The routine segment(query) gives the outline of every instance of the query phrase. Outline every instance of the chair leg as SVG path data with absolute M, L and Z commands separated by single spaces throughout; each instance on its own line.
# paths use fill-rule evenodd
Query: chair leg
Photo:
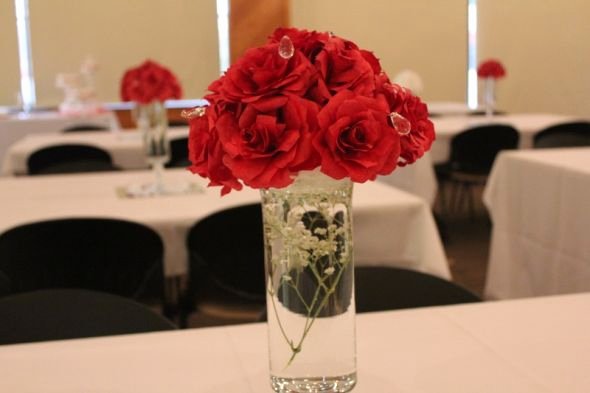
M 455 214 L 460 213 L 462 212 L 462 208 L 464 204 L 464 199 L 465 187 L 463 183 L 464 182 L 456 182 L 455 188 L 455 192 L 453 204 L 454 206 L 453 210 Z
M 451 190 L 451 196 L 449 199 L 449 213 L 453 215 L 457 213 L 457 206 L 458 202 L 461 192 L 461 183 L 455 181 L 451 183 L 453 187 Z
M 170 277 L 165 279 L 165 290 L 163 310 L 163 314 L 168 318 L 174 321 L 179 315 L 181 298 L 181 294 L 183 293 L 184 281 L 185 279 L 181 276 L 176 276 L 174 277 Z
M 439 183 L 436 201 L 436 206 L 437 204 L 441 216 L 444 217 L 448 215 L 447 190 L 451 183 L 443 180 L 439 182 Z
M 474 204 L 475 200 L 474 191 L 474 187 L 470 185 L 466 184 L 467 198 L 468 209 L 469 219 L 473 221 L 475 217 L 475 213 Z

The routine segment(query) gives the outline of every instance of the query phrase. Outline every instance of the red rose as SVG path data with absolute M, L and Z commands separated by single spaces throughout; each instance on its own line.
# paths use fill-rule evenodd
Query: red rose
M 222 186 L 221 195 L 227 194 L 232 189 L 240 190 L 243 186 L 235 177 L 223 162 L 224 151 L 222 149 L 215 126 L 217 114 L 214 107 L 208 107 L 204 116 L 196 117 L 189 120 L 190 127 L 189 136 L 189 159 L 191 163 L 189 170 L 202 176 L 210 179 L 209 186 Z
M 329 33 L 325 33 L 313 31 L 301 30 L 294 28 L 277 28 L 269 38 L 269 43 L 279 43 L 284 36 L 288 36 L 291 40 L 295 48 L 300 51 L 313 63 L 317 55 L 322 49 L 330 37 Z
M 123 101 L 134 101 L 143 104 L 147 104 L 153 101 L 164 101 L 172 98 L 177 99 L 182 96 L 182 90 L 175 76 L 171 71 L 155 62 L 148 60 L 137 67 L 127 70 L 122 78 L 120 95 Z
M 378 58 L 373 54 L 375 53 L 365 50 L 361 49 L 360 52 L 364 59 L 370 64 L 373 71 L 374 75 L 378 75 L 383 72 L 382 69 L 381 65 Z
M 222 193 L 241 188 L 243 183 L 253 188 L 281 188 L 290 185 L 299 171 L 319 168 L 325 174 L 337 179 L 348 177 L 354 182 L 364 182 L 389 173 L 399 165 L 411 164 L 429 149 L 434 139 L 434 128 L 429 119 L 426 105 L 408 90 L 391 83 L 374 53 L 359 48 L 355 43 L 330 34 L 291 28 L 278 28 L 270 37 L 266 46 L 249 50 L 221 77 L 210 84 L 205 98 L 210 102 L 205 117 L 191 121 L 190 147 L 191 171 L 210 178 L 211 184 L 223 186 Z M 293 55 L 285 60 L 278 49 L 289 49 L 287 36 L 293 45 Z
M 435 136 L 433 123 L 428 118 L 428 113 L 427 106 L 417 97 L 412 94 L 410 90 L 395 84 L 390 83 L 388 78 L 382 75 L 377 80 L 377 93 L 384 96 L 389 106 L 390 112 L 396 112 L 408 120 L 411 125 L 410 133 L 400 136 L 401 149 L 399 166 L 404 166 L 414 162 L 430 149 Z
M 259 48 L 249 49 L 242 58 L 229 68 L 225 75 L 221 78 L 219 86 L 213 86 L 219 91 L 219 95 L 225 100 L 246 103 L 255 101 L 260 98 L 280 94 L 291 94 L 302 96 L 314 81 L 316 72 L 307 58 L 300 51 L 295 51 L 291 58 L 285 59 L 279 55 L 278 44 L 269 44 Z
M 479 78 L 489 78 L 498 79 L 503 77 L 507 74 L 504 67 L 498 60 L 490 59 L 483 62 L 479 65 L 477 70 L 477 74 Z
M 247 105 L 238 119 L 230 113 L 222 113 L 217 124 L 220 141 L 227 155 L 224 159 L 224 164 L 231 169 L 232 173 L 246 184 L 254 188 L 282 188 L 292 183 L 294 174 L 301 170 L 311 170 L 319 164 L 319 158 L 312 148 L 311 141 L 312 133 L 317 129 L 317 104 L 296 96 L 276 96 L 271 98 L 262 99 Z
M 338 180 L 349 176 L 354 182 L 362 182 L 375 179 L 377 175 L 389 174 L 396 166 L 400 150 L 399 134 L 389 125 L 388 120 L 389 109 L 386 102 L 382 99 L 364 97 L 347 90 L 343 90 L 330 99 L 326 106 L 322 108 L 318 116 L 320 131 L 314 139 L 314 146 L 321 155 L 321 172 Z
M 239 117 L 243 109 L 246 104 L 239 101 L 230 101 L 225 99 L 221 93 L 221 88 L 227 75 L 223 75 L 223 76 L 213 82 L 209 85 L 208 89 L 210 93 L 205 95 L 204 98 L 206 100 L 216 108 L 217 113 L 228 112 L 232 113 L 235 117 Z
M 333 95 L 344 90 L 348 90 L 360 95 L 371 97 L 374 95 L 375 84 L 374 77 L 375 58 L 370 56 L 368 52 L 364 53 L 353 43 L 334 36 L 330 38 L 322 50 L 316 57 L 314 65 L 319 70 L 320 78 L 316 89 L 314 89 L 313 96 L 318 103 L 322 104 Z

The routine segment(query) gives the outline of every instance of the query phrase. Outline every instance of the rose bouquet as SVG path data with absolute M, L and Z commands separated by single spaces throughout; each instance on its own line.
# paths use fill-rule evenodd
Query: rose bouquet
M 495 59 L 489 59 L 480 63 L 477 70 L 478 77 L 484 81 L 484 85 L 483 98 L 485 107 L 486 115 L 491 116 L 493 115 L 496 103 L 495 92 L 495 81 L 506 76 L 506 71 L 501 62 Z
M 182 95 L 182 89 L 175 75 L 167 68 L 151 60 L 147 60 L 140 65 L 130 69 L 125 72 L 122 79 L 121 84 L 120 94 L 123 101 L 133 101 L 139 104 L 148 104 L 154 101 L 158 101 L 162 102 L 169 99 L 179 99 Z
M 498 79 L 502 78 L 506 75 L 506 71 L 502 63 L 495 59 L 489 59 L 480 63 L 477 69 L 477 73 L 478 77 L 483 79 L 487 78 Z
M 209 106 L 195 110 L 190 118 L 189 156 L 192 163 L 189 170 L 209 179 L 211 186 L 222 186 L 222 195 L 246 185 L 253 188 L 281 188 L 291 184 L 297 172 L 318 169 L 325 174 L 336 179 L 348 178 L 361 183 L 392 172 L 397 167 L 412 163 L 429 149 L 434 138 L 434 129 L 425 104 L 408 90 L 391 82 L 375 56 L 352 42 L 332 34 L 288 28 L 279 28 L 270 36 L 266 45 L 248 50 L 227 72 L 209 86 L 210 93 L 205 96 Z
M 332 34 L 281 27 L 273 33 L 265 45 L 248 50 L 226 73 L 209 85 L 208 106 L 193 109 L 187 113 L 190 124 L 189 147 L 190 171 L 209 179 L 209 186 L 220 186 L 222 195 L 245 186 L 261 190 L 262 199 L 266 273 L 265 288 L 268 312 L 271 383 L 275 391 L 309 392 L 314 391 L 349 391 L 355 384 L 353 269 L 351 205 L 352 182 L 365 182 L 390 173 L 397 167 L 413 163 L 429 149 L 434 138 L 434 129 L 425 104 L 408 90 L 391 82 L 375 56 L 352 42 Z

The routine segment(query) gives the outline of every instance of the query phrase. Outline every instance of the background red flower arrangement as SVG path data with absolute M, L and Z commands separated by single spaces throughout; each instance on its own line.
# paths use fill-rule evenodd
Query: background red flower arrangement
M 349 178 L 356 182 L 364 182 L 392 172 L 398 166 L 412 163 L 427 151 L 435 137 L 433 124 L 429 119 L 426 105 L 408 90 L 391 83 L 374 54 L 360 48 L 354 43 L 331 34 L 288 28 L 278 28 L 264 46 L 248 50 L 226 73 L 209 86 L 208 106 L 190 118 L 189 154 L 191 171 L 209 179 L 211 186 L 222 186 L 222 194 L 246 185 L 255 188 L 281 188 L 290 185 L 299 171 L 317 169 L 335 179 Z M 410 125 L 408 130 L 401 130 L 391 117 L 392 112 Z
M 497 79 L 502 78 L 506 75 L 506 71 L 504 67 L 501 62 L 495 59 L 489 59 L 480 63 L 477 70 L 477 74 L 479 78 L 490 78 Z
M 141 104 L 147 104 L 153 101 L 164 101 L 168 99 L 177 99 L 182 97 L 182 89 L 176 77 L 170 70 L 151 60 L 147 60 L 137 67 L 129 69 L 125 72 L 121 82 L 121 97 L 123 101 L 134 101 Z

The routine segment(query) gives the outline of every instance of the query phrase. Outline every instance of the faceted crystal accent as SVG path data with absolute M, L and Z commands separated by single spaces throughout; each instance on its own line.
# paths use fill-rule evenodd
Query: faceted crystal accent
M 283 58 L 288 60 L 292 57 L 293 57 L 295 49 L 293 44 L 290 38 L 286 35 L 284 35 L 281 39 L 279 43 L 278 49 L 279 55 Z
M 194 107 L 196 108 L 185 109 L 181 111 L 181 117 L 182 117 L 189 120 L 194 118 L 203 116 L 205 113 L 205 107 Z
M 396 112 L 391 112 L 389 115 L 390 120 L 393 127 L 400 135 L 408 135 L 411 130 L 411 125 L 410 121 L 398 113 Z

